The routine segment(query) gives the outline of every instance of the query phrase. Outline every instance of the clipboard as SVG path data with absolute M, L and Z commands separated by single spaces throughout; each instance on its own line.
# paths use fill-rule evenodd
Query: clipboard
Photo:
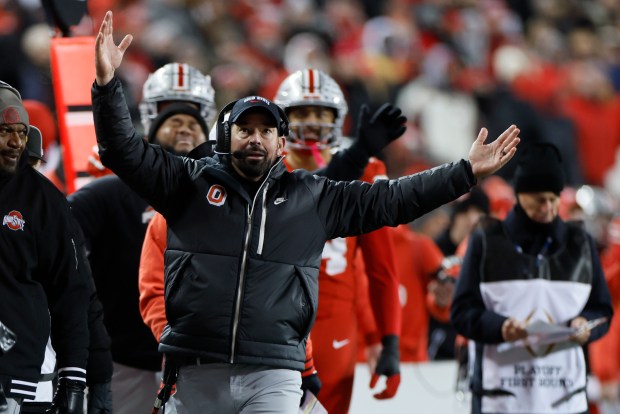
M 328 414 L 328 412 L 325 408 L 319 401 L 315 395 L 309 390 L 305 390 L 303 397 L 302 396 L 304 403 L 299 407 L 298 414 Z
M 560 325 L 552 324 L 542 321 L 535 321 L 526 327 L 528 334 L 526 338 L 511 342 L 505 342 L 498 345 L 497 348 L 498 352 L 502 353 L 515 348 L 530 346 L 538 346 L 571 341 L 573 337 L 579 335 L 587 330 L 591 330 L 607 322 L 609 317 L 601 317 L 589 321 L 579 328 L 572 328 Z

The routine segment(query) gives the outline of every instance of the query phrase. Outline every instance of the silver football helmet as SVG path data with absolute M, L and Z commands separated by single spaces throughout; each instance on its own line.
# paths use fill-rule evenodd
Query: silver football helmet
M 313 69 L 303 69 L 295 72 L 287 77 L 281 84 L 276 94 L 274 102 L 283 108 L 287 115 L 290 108 L 302 106 L 315 106 L 331 108 L 335 111 L 335 119 L 333 123 L 314 125 L 320 127 L 320 137 L 315 146 L 320 149 L 337 146 L 341 139 L 344 120 L 348 110 L 348 106 L 341 89 L 335 80 L 321 70 Z M 289 146 L 293 148 L 306 149 L 310 148 L 303 135 L 303 127 L 312 126 L 308 123 L 290 122 L 289 127 L 290 132 L 287 138 Z
M 5 82 L 0 80 L 0 88 L 7 89 L 12 92 L 18 97 L 21 102 L 22 100 L 22 99 L 21 95 L 18 90 L 9 84 Z
M 217 115 L 215 103 L 215 92 L 211 84 L 210 76 L 202 74 L 199 70 L 187 64 L 179 63 L 171 63 L 163 66 L 154 72 L 150 74 L 143 87 L 143 98 L 140 104 L 141 122 L 147 135 L 151 124 L 159 112 L 158 104 L 165 101 L 188 101 L 196 104 L 207 125 L 212 125 Z

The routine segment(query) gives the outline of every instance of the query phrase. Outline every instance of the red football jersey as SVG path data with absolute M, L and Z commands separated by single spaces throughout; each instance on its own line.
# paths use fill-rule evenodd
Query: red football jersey
M 319 278 L 319 306 L 317 319 L 329 314 L 337 314 L 341 306 L 354 307 L 358 299 L 357 288 L 359 277 L 365 277 L 354 264 L 357 248 L 361 249 L 363 256 L 365 271 L 368 276 L 370 299 L 375 319 L 381 336 L 389 334 L 400 334 L 400 309 L 398 305 L 398 279 L 396 273 L 394 261 L 392 234 L 390 228 L 383 228 L 376 231 L 356 237 L 339 238 L 328 241 L 324 247 Z M 361 179 L 368 182 L 387 178 L 385 165 L 380 161 L 372 157 Z
M 383 228 L 361 236 L 329 240 L 324 247 L 319 278 L 319 304 L 316 321 L 312 331 L 315 364 L 323 386 L 320 393 L 320 400 L 329 412 L 346 413 L 350 403 L 356 360 L 358 337 L 365 333 L 358 329 L 356 311 L 358 306 L 368 306 L 369 299 L 372 310 L 371 318 L 377 319 L 378 337 L 390 334 L 400 334 L 400 306 L 398 300 L 398 282 L 394 261 L 391 228 Z M 379 178 L 387 178 L 384 164 L 372 158 L 362 178 L 363 181 L 372 182 Z M 364 282 L 366 274 L 355 264 L 357 251 L 362 251 L 364 265 L 368 278 L 368 287 L 363 298 L 359 284 Z

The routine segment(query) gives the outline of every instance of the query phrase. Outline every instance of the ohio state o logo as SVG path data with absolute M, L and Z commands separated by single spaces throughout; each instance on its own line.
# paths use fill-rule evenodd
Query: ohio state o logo
M 21 118 L 18 111 L 14 108 L 13 107 L 9 107 L 4 110 L 3 115 L 4 123 L 9 124 L 19 123 L 21 122 Z
M 2 224 L 3 226 L 6 225 L 10 229 L 14 231 L 20 230 L 22 231 L 24 230 L 25 222 L 22 215 L 19 211 L 13 210 L 4 216 Z
M 220 206 L 223 205 L 226 199 L 227 195 L 225 188 L 223 186 L 215 184 L 210 187 L 208 193 L 206 197 L 209 203 L 216 206 Z

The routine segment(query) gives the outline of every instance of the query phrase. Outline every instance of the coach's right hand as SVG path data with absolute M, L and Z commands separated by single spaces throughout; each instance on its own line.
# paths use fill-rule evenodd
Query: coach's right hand
M 114 76 L 114 72 L 121 64 L 124 53 L 131 43 L 133 37 L 130 35 L 126 35 L 118 46 L 114 43 L 113 34 L 113 16 L 112 11 L 108 11 L 105 16 L 96 39 L 95 54 L 96 76 L 96 83 L 100 86 L 105 85 L 111 81 Z

